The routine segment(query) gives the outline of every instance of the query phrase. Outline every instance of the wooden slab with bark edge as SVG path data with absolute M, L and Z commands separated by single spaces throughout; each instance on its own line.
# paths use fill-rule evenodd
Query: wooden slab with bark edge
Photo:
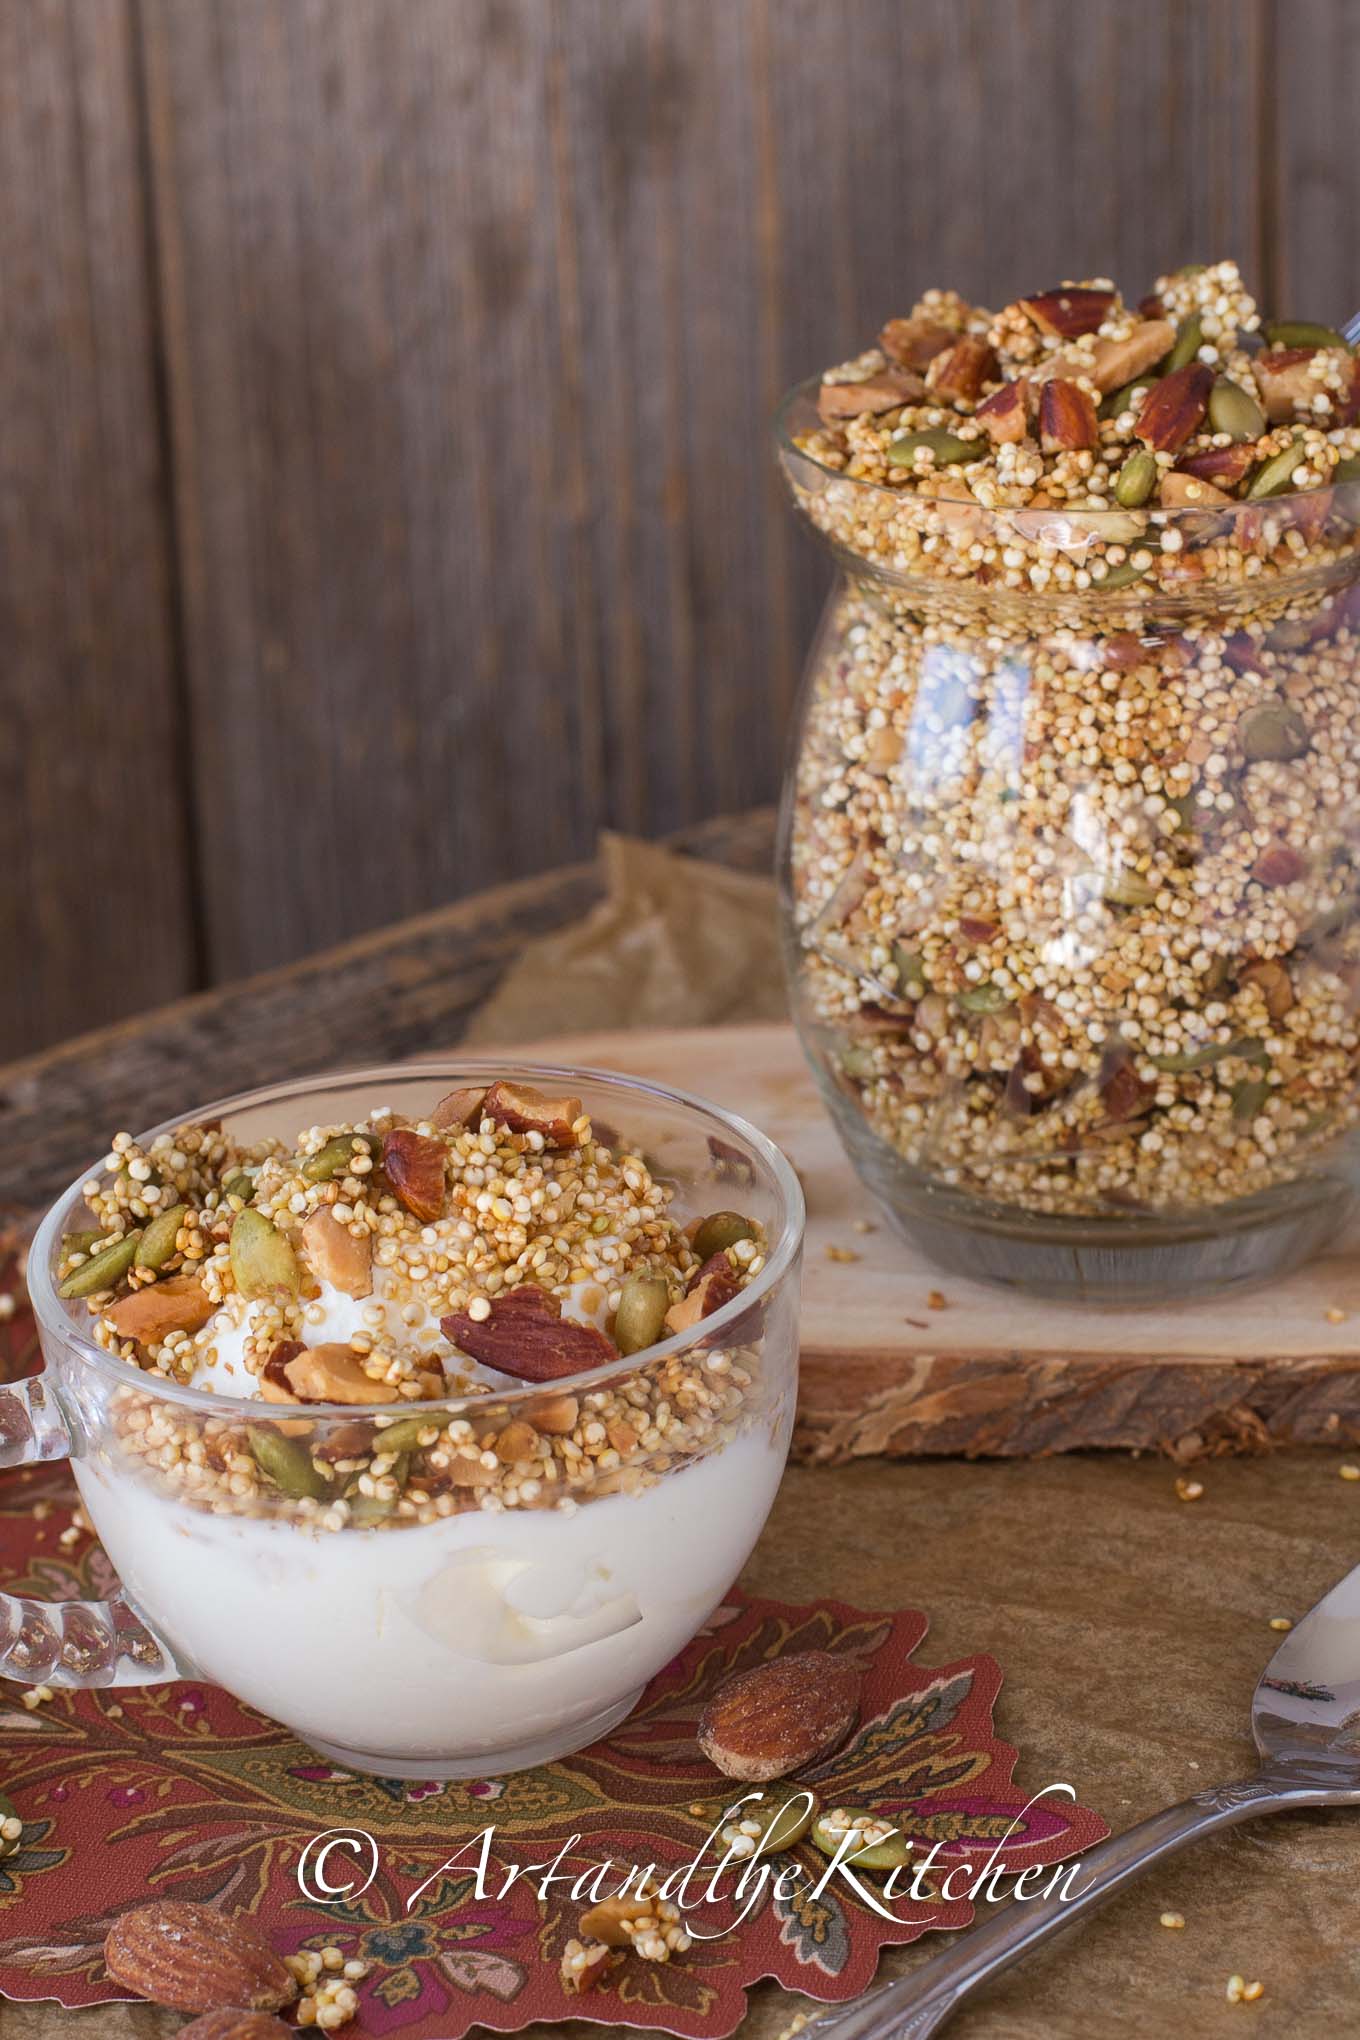
M 941 1275 L 890 1229 L 849 1167 L 790 1027 L 760 1026 L 588 1034 L 517 1047 L 514 1054 L 616 1069 L 698 1093 L 749 1117 L 783 1147 L 799 1171 L 809 1203 L 797 1457 L 830 1463 L 866 1454 L 1038 1455 L 1089 1447 L 1159 1449 L 1187 1459 L 1215 1450 L 1258 1450 L 1285 1443 L 1342 1444 L 1360 1440 L 1360 1244 L 1355 1230 L 1287 1281 L 1205 1303 L 1136 1309 L 1055 1303 Z M 828 1247 L 858 1254 L 854 1262 L 829 1258 Z M 944 1309 L 929 1308 L 932 1291 L 945 1295 Z

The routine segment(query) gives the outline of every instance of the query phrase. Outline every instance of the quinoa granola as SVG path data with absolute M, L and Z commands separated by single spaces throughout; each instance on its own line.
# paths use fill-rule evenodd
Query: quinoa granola
M 753 1419 L 759 1399 L 761 1306 L 741 1315 L 721 1344 L 702 1332 L 703 1320 L 739 1294 L 766 1265 L 762 1227 L 736 1211 L 713 1211 L 682 1224 L 670 1209 L 674 1192 L 610 1128 L 594 1127 L 579 1102 L 504 1082 L 453 1093 L 412 1124 L 379 1105 L 361 1123 L 307 1127 L 290 1147 L 275 1139 L 242 1145 L 218 1124 L 186 1125 L 142 1145 L 117 1134 L 101 1174 L 82 1186 L 91 1226 L 63 1236 L 58 1291 L 88 1315 L 90 1337 L 137 1372 L 113 1402 L 120 1448 L 171 1491 L 215 1513 L 285 1515 L 326 1530 L 423 1524 L 472 1509 L 575 1508 L 580 1502 L 637 1489 L 726 1442 Z M 259 1421 L 208 1411 L 154 1393 L 155 1379 L 259 1398 Z M 554 1385 L 632 1354 L 638 1363 L 595 1389 Z M 692 1328 L 692 1346 L 653 1362 L 647 1349 Z M 346 1404 L 354 1416 L 307 1417 L 308 1405 Z
M 1308 324 L 1264 325 L 1231 262 L 1164 276 L 1134 310 L 1106 280 L 1059 285 L 993 314 L 937 290 L 787 409 L 782 461 L 798 502 L 846 568 L 815 657 L 790 808 L 788 867 L 800 1019 L 839 1110 L 928 1183 L 1025 1213 L 1115 1217 L 1218 1205 L 1300 1184 L 1356 1118 L 1360 937 L 1355 921 L 1360 724 L 1355 714 L 1360 497 L 1360 362 L 1338 334 Z

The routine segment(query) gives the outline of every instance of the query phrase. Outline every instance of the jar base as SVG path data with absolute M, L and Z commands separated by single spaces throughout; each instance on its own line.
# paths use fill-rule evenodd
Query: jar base
M 1228 1206 L 1208 1220 L 1015 1218 L 1011 1220 L 959 1209 L 937 1214 L 914 1199 L 908 1207 L 872 1185 L 893 1227 L 942 1271 L 1039 1297 L 1069 1302 L 1151 1306 L 1216 1295 L 1283 1277 L 1326 1247 L 1356 1209 L 1357 1198 L 1345 1185 L 1317 1185 L 1310 1201 L 1281 1210 L 1232 1213 Z
M 309 1747 L 339 1767 L 379 1777 L 432 1781 L 493 1778 L 550 1762 L 577 1752 L 607 1734 L 633 1710 L 645 1689 L 641 1686 L 623 1700 L 585 1720 L 531 1742 L 467 1757 L 404 1758 L 394 1754 L 364 1752 L 310 1737 L 302 1737 Z

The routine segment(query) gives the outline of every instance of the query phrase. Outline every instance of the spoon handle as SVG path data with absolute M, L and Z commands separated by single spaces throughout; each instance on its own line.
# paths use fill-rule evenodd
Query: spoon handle
M 1050 1934 L 1079 1919 L 1154 1864 L 1204 1834 L 1306 1798 L 1263 1776 L 1207 1790 L 1111 1837 L 1082 1856 L 1070 1897 L 1050 1896 L 1006 1904 L 908 1976 L 897 1979 L 845 2007 L 818 2017 L 804 2030 L 810 2040 L 918 2040 L 943 2024 L 967 1993 L 1020 1958 Z

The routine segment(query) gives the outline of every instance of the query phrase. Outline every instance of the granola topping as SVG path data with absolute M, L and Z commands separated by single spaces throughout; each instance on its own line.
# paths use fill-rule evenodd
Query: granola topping
M 101 1174 L 83 1186 L 92 1225 L 67 1237 L 57 1277 L 98 1345 L 129 1363 L 129 1385 L 115 1400 L 122 1448 L 184 1498 L 221 1513 L 294 1515 L 327 1530 L 423 1523 L 469 1509 L 571 1507 L 602 1494 L 632 1491 L 724 1443 L 750 1420 L 759 1370 L 759 1322 L 739 1321 L 730 1340 L 649 1363 L 647 1347 L 714 1314 L 765 1267 L 765 1237 L 757 1222 L 725 1208 L 682 1222 L 671 1211 L 672 1192 L 611 1130 L 608 1144 L 575 1100 L 504 1083 L 431 1102 L 431 1117 L 409 1125 L 377 1106 L 360 1125 L 307 1127 L 290 1146 L 273 1139 L 244 1146 L 215 1126 L 184 1126 L 143 1146 L 118 1134 Z M 258 1424 L 200 1415 L 154 1394 L 155 1379 L 261 1399 Z M 627 1355 L 638 1364 L 597 1389 L 564 1394 L 552 1385 Z M 112 1250 L 153 1232 L 165 1211 L 156 1260 Z M 307 1418 L 317 1404 L 351 1405 L 354 1422 Z M 541 1381 L 544 1394 L 510 1408 L 504 1396 Z M 407 1401 L 409 1419 L 367 1412 Z M 700 1257 L 693 1240 L 727 1245 Z

